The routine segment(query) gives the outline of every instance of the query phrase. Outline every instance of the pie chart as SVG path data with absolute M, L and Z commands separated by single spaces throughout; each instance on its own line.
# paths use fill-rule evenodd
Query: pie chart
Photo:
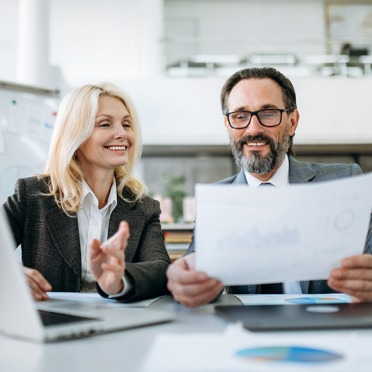
M 286 362 L 308 364 L 317 364 L 329 362 L 342 359 L 342 355 L 329 350 L 305 347 L 303 346 L 265 346 L 263 347 L 247 348 L 236 351 L 236 356 L 251 361 L 265 363 Z
M 285 300 L 285 302 L 292 304 L 312 304 L 333 303 L 347 303 L 347 301 L 340 298 L 340 299 L 333 297 L 321 297 L 317 298 L 313 297 L 299 297 L 297 298 L 290 298 Z

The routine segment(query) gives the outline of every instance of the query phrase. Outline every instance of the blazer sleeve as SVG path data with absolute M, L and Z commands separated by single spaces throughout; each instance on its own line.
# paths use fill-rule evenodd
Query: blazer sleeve
M 136 301 L 168 294 L 167 285 L 166 271 L 170 263 L 170 259 L 165 246 L 163 233 L 162 233 L 160 221 L 160 207 L 158 202 L 148 197 L 146 197 L 143 201 L 139 202 L 141 210 L 145 213 L 141 217 L 145 219 L 144 223 L 133 224 L 128 220 L 131 230 L 130 234 L 139 236 L 139 240 L 135 243 L 135 253 L 132 258 L 126 259 L 126 268 L 125 272 L 126 276 L 131 283 L 132 289 L 124 296 L 115 298 L 117 301 L 126 302 Z M 109 297 L 98 287 L 99 293 L 104 297 Z M 128 246 L 127 249 L 133 250 L 134 248 Z M 133 231 L 135 229 L 142 231 Z M 134 244 L 129 242 L 128 244 Z
M 24 179 L 20 179 L 16 182 L 14 194 L 8 197 L 2 208 L 5 213 L 7 217 L 17 246 L 21 244 L 23 240 L 23 229 L 25 217 L 25 209 L 27 209 L 28 202 L 27 195 L 26 184 Z

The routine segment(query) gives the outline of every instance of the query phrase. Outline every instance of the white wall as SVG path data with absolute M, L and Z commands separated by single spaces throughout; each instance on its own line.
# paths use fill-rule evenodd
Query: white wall
M 163 26 L 163 5 L 162 0 L 50 0 L 50 63 L 60 69 L 67 84 L 74 86 L 82 81 L 103 80 L 109 80 L 158 74 L 163 70 L 162 52 Z M 0 80 L 16 81 L 17 42 L 18 30 L 18 0 L 0 0 L 0 55 L 1 59 Z
M 10 0 L 0 0 L 0 76 L 0 80 L 12 81 L 16 81 L 16 55 L 18 31 L 18 1 Z
M 118 1 L 114 0 L 97 1 L 93 0 L 51 0 L 51 60 L 52 64 L 61 66 L 62 73 L 69 82 L 82 79 L 101 79 L 125 76 L 135 75 L 136 69 L 135 39 L 131 36 L 135 26 L 135 8 L 129 6 L 129 0 Z
M 120 86 L 129 93 L 138 111 L 143 129 L 143 136 L 144 144 L 162 145 L 183 144 L 224 144 L 226 139 L 219 104 L 219 94 L 224 81 L 219 79 L 164 79 L 149 80 L 126 80 L 121 82 Z
M 155 71 L 161 71 L 158 65 L 161 54 L 160 44 L 156 51 L 153 47 L 162 36 L 162 0 L 104 0 L 51 0 L 51 62 L 55 65 L 60 65 L 66 80 L 72 83 L 83 80 L 91 81 L 92 79 L 107 80 L 142 76 L 147 76 L 148 71 L 155 65 Z M 145 48 L 147 55 L 143 54 Z
M 164 42 L 162 26 L 156 23 L 163 20 L 161 0 L 50 0 L 50 61 L 52 65 L 59 66 L 68 84 L 75 85 L 84 81 L 140 77 L 144 77 L 144 71 L 163 57 L 164 47 L 171 58 L 177 59 L 185 53 L 219 53 L 223 54 L 236 53 L 249 54 L 253 51 L 279 50 L 285 52 L 301 53 L 305 50 L 324 49 L 325 35 L 324 0 L 163 0 L 167 34 Z M 0 80 L 15 81 L 16 52 L 18 28 L 18 0 L 0 0 L 0 53 L 1 59 Z M 169 42 L 186 38 L 191 42 L 177 44 Z M 152 49 L 152 45 L 158 45 L 158 52 Z M 204 42 L 195 44 L 194 37 Z
M 145 144 L 226 144 L 227 140 L 222 123 L 219 105 L 219 95 L 224 79 L 134 79 L 129 78 L 140 76 L 140 56 L 142 52 L 140 37 L 146 17 L 156 16 L 151 9 L 149 14 L 143 11 L 143 4 L 149 0 L 50 0 L 51 18 L 51 64 L 60 66 L 71 87 L 82 83 L 108 80 L 118 83 L 128 90 L 138 108 L 143 123 Z M 314 40 L 319 47 L 325 39 L 324 0 L 164 0 L 166 23 L 173 22 L 173 31 L 177 30 L 177 21 L 181 25 L 179 29 L 188 32 L 188 21 L 195 22 L 194 35 L 206 40 L 226 40 L 221 51 L 231 53 L 235 38 L 246 38 L 246 42 L 238 42 L 239 50 L 246 51 L 277 47 L 281 45 L 287 52 L 292 44 L 302 44 L 306 49 Z M 296 139 L 296 143 L 372 143 L 371 130 L 372 107 L 370 103 L 372 81 L 368 79 L 294 79 L 302 118 Z M 0 0 L 0 80 L 15 81 L 15 76 L 18 1 L 14 0 Z M 212 46 L 218 44 L 212 42 L 203 46 L 198 52 L 212 51 Z
M 300 56 L 306 53 L 324 52 L 326 36 L 325 25 L 324 4 L 323 0 L 231 0 L 227 1 L 205 0 L 201 1 L 193 0 L 165 0 L 166 35 L 169 41 L 168 48 L 169 59 L 174 61 L 187 58 L 188 54 L 237 54 L 243 56 L 259 52 L 294 52 Z M 180 42 L 184 46 L 183 50 L 178 44 Z
M 223 119 L 220 107 L 219 94 L 225 79 L 161 79 L 156 80 L 132 80 L 124 81 L 120 84 L 131 96 L 139 112 L 143 130 L 144 144 L 169 145 L 201 145 L 205 144 L 220 145 L 228 145 L 228 139 L 223 123 Z M 298 107 L 301 117 L 295 140 L 296 144 L 372 144 L 372 78 L 355 79 L 335 77 L 331 78 L 301 78 L 291 79 L 296 90 Z

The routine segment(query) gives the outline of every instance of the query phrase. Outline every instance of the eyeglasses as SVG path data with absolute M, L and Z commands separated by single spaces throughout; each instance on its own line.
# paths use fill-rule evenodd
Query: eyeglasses
M 224 114 L 227 118 L 229 125 L 234 129 L 243 129 L 249 126 L 250 123 L 253 116 L 256 116 L 260 124 L 265 127 L 274 127 L 280 125 L 282 120 L 282 116 L 283 112 L 288 112 L 292 110 L 286 109 L 263 109 L 256 111 L 237 111 Z

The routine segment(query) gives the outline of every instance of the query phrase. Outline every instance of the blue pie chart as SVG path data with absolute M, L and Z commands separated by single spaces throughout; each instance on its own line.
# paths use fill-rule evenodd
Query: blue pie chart
M 330 297 L 322 297 L 318 298 L 306 297 L 300 297 L 296 298 L 290 298 L 285 300 L 285 302 L 292 304 L 313 304 L 332 303 L 347 303 L 347 301 L 340 298 Z
M 317 364 L 335 361 L 343 358 L 343 355 L 328 350 L 322 349 L 312 348 L 301 346 L 265 346 L 263 347 L 247 348 L 236 351 L 236 356 L 251 361 L 265 363 L 286 362 L 308 364 Z

